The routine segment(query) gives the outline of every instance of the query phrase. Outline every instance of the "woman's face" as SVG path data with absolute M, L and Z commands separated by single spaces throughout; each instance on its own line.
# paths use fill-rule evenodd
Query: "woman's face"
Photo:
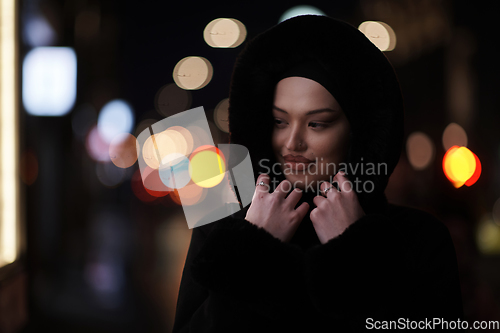
M 339 163 L 345 162 L 350 143 L 350 125 L 341 107 L 329 91 L 316 81 L 301 77 L 288 77 L 278 82 L 275 90 L 273 110 L 272 111 L 275 123 L 272 135 L 272 144 L 275 157 L 286 177 L 295 187 L 310 191 L 312 186 L 316 190 L 318 181 L 323 180 L 328 181 L 339 169 Z

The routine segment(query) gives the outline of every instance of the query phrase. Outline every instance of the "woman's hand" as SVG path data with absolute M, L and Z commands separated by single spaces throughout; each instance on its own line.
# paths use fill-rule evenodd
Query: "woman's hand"
M 277 187 L 273 193 L 269 193 L 269 181 L 270 177 L 266 174 L 262 174 L 258 177 L 257 184 L 263 181 L 265 185 L 257 185 L 251 204 L 247 212 L 245 219 L 253 224 L 263 228 L 276 238 L 284 242 L 289 242 L 295 233 L 300 223 L 308 211 L 309 207 L 308 203 L 304 202 L 296 209 L 294 209 L 302 194 L 301 189 L 295 189 L 286 197 L 288 192 L 291 187 L 291 183 L 287 180 L 282 181 Z
M 343 233 L 349 226 L 359 219 L 365 214 L 358 200 L 356 193 L 352 188 L 352 185 L 345 176 L 345 172 L 341 171 L 335 175 L 334 179 L 338 184 L 340 192 L 333 186 L 326 192 L 326 198 L 322 196 L 316 196 L 313 201 L 317 207 L 312 210 L 310 214 L 310 218 L 320 241 L 323 244 Z M 324 182 L 320 187 L 322 195 L 326 189 L 333 185 L 328 182 Z

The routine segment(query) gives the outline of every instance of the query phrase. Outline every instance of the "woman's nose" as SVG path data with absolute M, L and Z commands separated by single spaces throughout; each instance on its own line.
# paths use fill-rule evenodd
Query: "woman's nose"
M 300 132 L 296 130 L 292 130 L 292 131 L 286 141 L 286 148 L 291 151 L 297 151 L 304 150 L 305 148 L 305 144 L 303 140 L 303 138 Z

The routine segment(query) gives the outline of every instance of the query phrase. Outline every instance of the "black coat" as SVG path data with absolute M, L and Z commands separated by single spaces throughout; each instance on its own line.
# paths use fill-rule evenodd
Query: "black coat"
M 264 158 L 275 163 L 270 146 L 273 120 L 271 114 L 272 93 L 281 71 L 306 58 L 318 61 L 339 85 L 335 94 L 351 125 L 352 137 L 348 160 L 352 164 L 362 162 L 387 164 L 387 173 L 374 175 L 355 170 L 347 170 L 347 179 L 375 183 L 374 191 L 356 193 L 366 215 L 351 225 L 339 236 L 321 245 L 307 213 L 289 244 L 244 219 L 249 207 L 221 220 L 194 228 L 180 287 L 173 332 L 340 332 L 365 330 L 366 325 L 385 320 L 439 318 L 454 320 L 462 317 L 462 304 L 455 251 L 447 228 L 431 214 L 416 209 L 388 204 L 384 192 L 388 179 L 399 159 L 403 143 L 403 103 L 398 81 L 393 69 L 385 56 L 357 29 L 344 22 L 321 16 L 302 16 L 285 21 L 247 42 L 236 62 L 231 83 L 229 113 L 230 142 L 248 147 L 256 177 L 265 170 L 258 163 Z M 315 206 L 312 201 L 316 193 L 304 192 L 300 202 L 307 201 L 311 211 Z M 284 176 L 272 175 L 283 181 Z
M 388 204 L 386 213 L 368 214 L 350 226 L 344 233 L 324 244 L 320 243 L 307 214 L 290 243 L 285 243 L 244 219 L 247 209 L 214 223 L 194 228 L 180 287 L 174 328 L 173 332 L 331 332 L 361 331 L 369 324 L 376 321 L 405 319 L 418 320 L 441 318 L 451 321 L 463 318 L 460 288 L 454 247 L 448 229 L 432 215 L 416 209 Z M 310 202 L 313 196 L 306 196 L 303 200 Z M 373 322 L 366 322 L 371 317 Z

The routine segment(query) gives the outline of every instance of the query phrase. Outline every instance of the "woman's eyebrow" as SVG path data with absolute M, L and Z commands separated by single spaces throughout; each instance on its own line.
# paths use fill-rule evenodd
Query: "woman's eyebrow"
M 312 110 L 307 112 L 306 115 L 318 114 L 319 113 L 328 112 L 333 113 L 338 111 L 330 108 L 322 108 L 320 109 Z M 284 110 L 283 109 L 276 107 L 278 106 L 273 105 L 273 109 L 280 112 L 287 114 L 289 114 Z

